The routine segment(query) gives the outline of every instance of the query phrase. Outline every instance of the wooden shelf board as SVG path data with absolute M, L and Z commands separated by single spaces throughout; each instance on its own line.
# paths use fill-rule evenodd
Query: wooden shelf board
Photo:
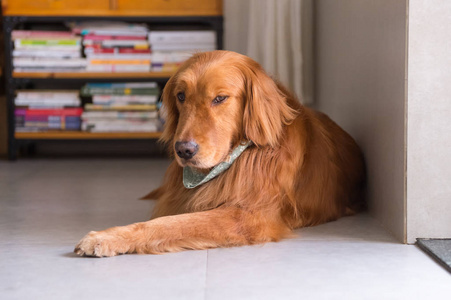
M 136 72 L 116 73 L 94 72 L 44 72 L 15 72 L 11 75 L 15 78 L 55 78 L 59 79 L 68 78 L 123 78 L 167 78 L 171 77 L 175 73 L 171 72 Z
M 140 10 L 89 10 L 84 9 L 82 10 L 66 10 L 44 9 L 39 10 L 33 9 L 11 9 L 4 11 L 3 16 L 24 16 L 35 17 L 47 16 L 56 17 L 60 16 L 91 17 L 188 17 L 199 17 L 222 16 L 223 14 L 222 9 L 214 10 L 187 11 L 182 10 L 172 11 L 167 11 L 163 10 L 159 11 Z
M 54 140 L 63 139 L 157 139 L 161 137 L 161 132 L 117 132 L 95 133 L 79 131 L 49 131 L 45 132 L 15 132 L 15 139 L 56 139 Z

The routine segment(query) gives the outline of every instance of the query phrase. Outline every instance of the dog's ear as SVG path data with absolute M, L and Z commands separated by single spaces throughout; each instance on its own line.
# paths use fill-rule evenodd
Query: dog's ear
M 165 121 L 164 129 L 159 140 L 169 145 L 172 145 L 174 136 L 176 131 L 179 115 L 176 105 L 176 101 L 174 93 L 175 83 L 177 74 L 176 74 L 170 78 L 166 84 L 163 90 L 162 97 L 162 104 L 163 104 L 161 112 Z M 173 147 L 168 147 L 171 149 Z
M 257 146 L 264 146 L 268 145 L 272 147 L 278 146 L 284 125 L 290 124 L 297 117 L 297 111 L 290 107 L 287 102 L 287 95 L 282 91 L 278 87 L 274 80 L 267 75 L 260 65 L 254 62 L 248 64 L 247 70 L 244 72 L 245 88 L 245 104 L 243 122 L 245 136 Z

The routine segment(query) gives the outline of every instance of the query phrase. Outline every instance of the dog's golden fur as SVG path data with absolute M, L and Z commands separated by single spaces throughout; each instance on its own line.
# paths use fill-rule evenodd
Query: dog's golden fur
M 162 96 L 167 115 L 165 127 L 161 140 L 168 145 L 169 152 L 175 159 L 167 170 L 162 185 L 145 197 L 158 200 L 150 221 L 90 233 L 81 240 L 74 251 L 82 255 L 109 256 L 124 253 L 160 253 L 184 250 L 235 246 L 277 241 L 289 235 L 293 228 L 316 225 L 355 213 L 363 208 L 364 163 L 360 150 L 352 138 L 325 115 L 302 106 L 290 92 L 267 75 L 259 64 L 247 57 L 233 52 L 223 51 L 194 54 L 168 82 Z M 182 168 L 187 165 L 204 173 L 225 159 L 232 149 L 242 141 L 251 140 L 253 144 L 232 165 L 229 169 L 214 179 L 194 189 L 186 189 L 182 182 Z M 178 141 L 194 141 L 200 146 L 197 153 L 192 159 L 185 159 L 175 155 L 174 144 Z M 211 102 L 219 95 L 226 97 L 225 101 L 218 103 Z M 184 101 L 177 100 L 180 93 L 185 95 Z

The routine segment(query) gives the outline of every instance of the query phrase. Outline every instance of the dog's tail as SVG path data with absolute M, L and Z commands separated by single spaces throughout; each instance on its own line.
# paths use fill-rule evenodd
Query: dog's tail
M 138 199 L 141 200 L 158 200 L 164 192 L 163 188 L 161 187 L 158 188 L 152 191 L 146 195 Z

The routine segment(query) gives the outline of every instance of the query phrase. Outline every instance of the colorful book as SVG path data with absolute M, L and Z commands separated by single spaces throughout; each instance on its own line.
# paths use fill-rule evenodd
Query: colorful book
M 99 41 L 89 40 L 83 40 L 83 45 L 85 46 L 100 45 L 103 47 L 133 47 L 136 49 L 148 49 L 149 45 L 147 41 L 145 40 L 103 40 Z
M 53 98 L 62 99 L 77 99 L 79 96 L 79 91 L 77 90 L 19 90 L 15 93 L 17 94 L 17 98 L 24 99 L 55 99 Z
M 157 44 L 151 44 L 151 47 L 152 51 L 188 51 L 186 50 L 195 51 L 201 51 L 199 52 L 211 51 L 216 50 L 216 45 L 214 44 L 206 44 L 188 43 L 180 44 L 166 43 L 164 44 L 161 43 Z
M 159 63 L 155 63 L 153 62 L 151 66 L 151 70 L 155 72 L 174 72 L 178 70 L 183 63 L 184 62 L 176 62 L 172 63 L 172 62 Z
M 16 67 L 15 66 L 14 71 L 20 73 L 20 72 L 29 73 L 36 72 L 40 72 L 49 73 L 47 72 L 56 73 L 61 73 L 68 72 L 72 73 L 77 72 L 84 72 L 86 71 L 86 67 L 65 67 L 61 68 L 55 67 L 47 67 L 35 66 L 31 66 L 29 67 Z
M 145 104 L 155 104 L 158 100 L 158 96 L 154 95 L 98 95 L 94 95 L 92 98 L 92 102 L 95 104 L 110 104 L 114 103 L 118 104 L 120 103 L 125 104 L 123 103 Z
M 21 109 L 19 108 L 15 110 L 15 122 L 17 131 L 54 130 L 79 130 L 81 126 L 81 115 L 83 111 L 83 108 L 61 109 Z
M 141 88 L 158 89 L 158 84 L 155 82 L 115 82 L 113 83 L 88 83 L 84 86 L 91 88 L 113 88 L 111 89 L 118 88 Z
M 134 47 L 134 45 L 130 45 L 110 46 L 106 46 L 102 45 L 102 43 L 93 42 L 92 44 L 84 46 L 85 51 L 87 50 L 91 51 L 93 49 L 117 49 L 144 50 L 148 50 L 150 49 L 150 45 L 148 44 L 144 45 L 144 43 L 140 43 L 139 47 Z
M 55 107 L 76 106 L 80 106 L 81 102 L 79 95 L 79 91 L 52 91 L 42 90 L 38 91 L 24 90 L 19 90 L 15 99 L 14 102 L 16 106 L 41 107 Z
M 147 104 L 119 105 L 105 105 L 89 104 L 85 104 L 85 109 L 89 111 L 96 111 L 94 110 L 101 111 L 115 110 L 122 111 L 154 111 L 157 109 L 157 105 L 153 104 Z
M 80 45 L 80 38 L 76 38 L 60 39 L 59 38 L 53 39 L 48 38 L 44 39 L 23 39 L 19 38 L 14 41 L 14 43 L 16 47 L 28 46 L 75 46 Z
M 68 51 L 64 50 L 44 50 L 38 49 L 40 50 L 32 49 L 17 49 L 13 50 L 13 57 L 45 57 L 50 58 L 48 57 L 57 58 L 80 58 L 81 56 L 81 51 L 79 50 L 72 50 Z
M 38 129 L 43 131 L 48 130 L 80 130 L 82 121 L 77 116 L 78 120 L 71 120 L 69 117 L 65 118 L 61 118 L 58 117 L 54 118 L 41 119 L 29 120 L 25 120 L 22 129 L 22 130 L 16 128 L 16 131 L 25 131 L 23 129 L 31 129 L 35 130 Z
M 87 64 L 87 60 L 84 58 L 65 59 L 47 58 L 27 58 L 17 57 L 13 59 L 13 63 L 14 67 L 20 67 L 24 68 L 29 67 L 56 67 L 60 68 L 67 67 L 85 67 Z
M 195 52 L 196 51 L 156 51 L 152 53 L 152 64 L 157 63 L 161 64 L 168 63 L 176 63 L 183 62 L 190 58 Z
M 125 65 L 150 65 L 150 59 L 125 59 L 120 58 L 112 59 L 90 59 L 92 58 L 88 59 L 89 64 L 94 65 Z
M 68 31 L 53 31 L 31 30 L 13 30 L 11 34 L 11 36 L 13 40 L 18 39 L 24 39 L 49 38 L 53 38 L 66 39 L 76 37 L 72 32 Z
M 73 46 L 54 46 L 38 45 L 28 46 L 30 45 L 26 45 L 24 46 L 15 46 L 15 50 L 22 50 L 39 51 L 37 50 L 46 51 L 76 51 L 81 52 L 81 45 Z
M 204 31 L 200 30 L 196 31 L 185 31 L 150 31 L 148 35 L 150 45 L 151 44 L 161 44 L 159 43 L 167 44 L 171 43 L 178 44 L 188 43 L 205 44 L 214 44 L 216 41 L 216 35 L 215 31 Z
M 83 112 L 83 108 L 68 108 L 66 109 L 27 109 L 26 112 L 26 116 L 51 115 L 54 116 L 80 116 Z
M 107 35 L 88 34 L 83 36 L 83 39 L 86 40 L 100 41 L 107 40 L 146 40 L 146 36 L 141 35 L 129 36 L 108 35 Z
M 125 48 L 111 47 L 113 48 L 93 47 L 85 47 L 84 52 L 86 55 L 91 54 L 149 54 L 151 53 L 150 48 L 143 49 Z
M 133 24 L 121 21 L 103 20 L 96 20 L 94 21 L 84 21 L 76 22 L 68 24 L 72 31 L 78 33 L 85 29 L 106 29 L 104 28 L 113 29 L 111 28 L 120 29 L 126 29 L 130 31 L 137 30 L 142 31 L 140 30 L 148 31 L 147 25 L 143 24 Z
M 158 118 L 158 111 L 134 111 L 136 112 L 130 111 L 84 111 L 81 117 L 84 120 L 94 120 L 101 119 L 99 120 L 122 119 L 154 119 Z
M 79 34 L 85 35 L 89 34 L 106 35 L 121 35 L 125 36 L 134 35 L 142 35 L 147 36 L 148 30 L 147 25 L 143 24 L 132 24 L 124 22 L 118 21 L 87 21 L 83 22 L 73 23 L 69 26 L 72 28 L 72 32 Z
M 159 95 L 159 90 L 155 88 L 112 88 L 94 87 L 84 86 L 81 90 L 81 95 L 83 96 L 102 95 L 155 95 L 155 96 Z
M 150 72 L 151 68 L 150 64 L 141 65 L 117 64 L 99 64 L 93 65 L 89 64 L 86 68 L 86 71 L 91 72 L 109 72 L 116 73 L 137 72 Z
M 30 100 L 26 99 L 18 99 L 16 98 L 14 102 L 16 106 L 29 106 L 33 107 L 48 106 L 58 106 L 62 107 L 67 106 L 80 106 L 82 100 L 78 99 L 73 99 L 75 100 L 67 99 L 34 99 Z
M 93 60 L 102 60 L 106 61 L 117 60 L 146 60 L 150 62 L 152 58 L 150 53 L 86 53 L 86 56 L 90 62 Z
M 112 28 L 108 29 L 96 29 L 93 28 L 89 29 L 85 29 L 80 32 L 80 34 L 84 36 L 89 34 L 102 35 L 107 36 L 111 35 L 118 36 L 135 36 L 146 37 L 147 35 L 147 31 L 139 31 L 124 29 L 116 29 Z
M 96 121 L 90 122 L 82 121 L 82 130 L 93 132 L 156 132 L 160 130 L 161 124 L 159 121 L 155 120 L 140 121 L 120 120 L 113 121 Z

